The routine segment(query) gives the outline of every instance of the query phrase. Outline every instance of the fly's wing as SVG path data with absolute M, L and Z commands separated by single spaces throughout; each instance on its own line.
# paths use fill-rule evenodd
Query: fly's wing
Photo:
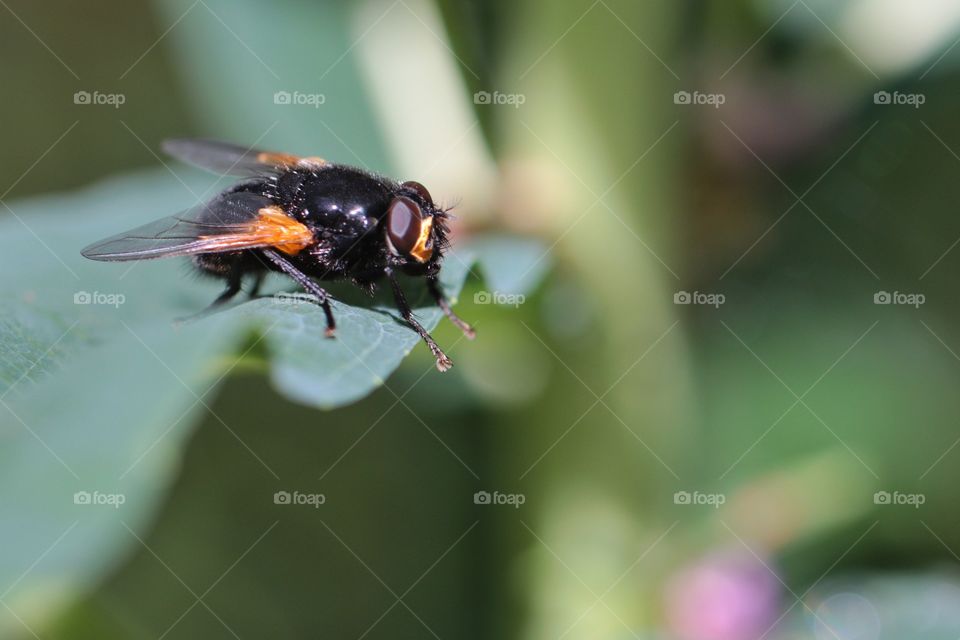
M 268 198 L 254 193 L 239 192 L 221 195 L 207 203 L 173 216 L 167 217 L 95 243 L 82 250 L 81 254 L 90 259 L 102 261 L 123 261 L 211 253 L 218 253 L 271 246 L 292 256 L 314 242 L 313 234 L 308 227 L 288 216 Z
M 163 142 L 163 149 L 169 155 L 181 161 L 199 168 L 224 176 L 250 177 L 273 173 L 285 169 L 301 166 L 319 167 L 327 163 L 323 159 L 315 157 L 303 158 L 295 155 L 254 149 L 228 143 L 210 140 L 173 139 Z

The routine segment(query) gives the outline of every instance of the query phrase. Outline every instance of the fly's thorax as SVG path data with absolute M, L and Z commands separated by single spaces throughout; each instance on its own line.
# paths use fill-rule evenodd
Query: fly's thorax
M 321 170 L 302 174 L 298 185 L 297 202 L 298 213 L 305 222 L 319 228 L 349 232 L 368 231 L 373 229 L 384 214 L 391 199 L 391 186 L 378 177 L 355 168 L 332 165 Z

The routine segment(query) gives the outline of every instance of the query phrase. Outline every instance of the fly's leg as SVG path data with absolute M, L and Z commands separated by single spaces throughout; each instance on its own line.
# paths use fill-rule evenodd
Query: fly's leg
M 267 259 L 295 281 L 308 292 L 317 297 L 319 306 L 323 309 L 326 319 L 326 325 L 325 336 L 329 338 L 334 337 L 336 326 L 329 300 L 329 294 L 311 278 L 300 270 L 277 252 L 271 249 L 262 249 L 261 252 Z
M 226 275 L 227 285 L 224 291 L 212 302 L 204 309 L 189 316 L 177 318 L 175 322 L 179 324 L 197 320 L 206 316 L 214 311 L 236 296 L 241 290 L 243 271 L 238 261 L 232 265 Z
M 242 271 L 239 267 L 239 262 L 231 267 L 227 280 L 227 287 L 209 306 L 205 311 L 210 311 L 229 301 L 241 290 L 242 278 Z
M 251 300 L 259 296 L 260 290 L 265 279 L 266 273 L 265 271 L 259 271 L 255 273 L 254 278 L 253 285 L 250 291 L 249 296 Z
M 430 292 L 437 304 L 449 320 L 462 331 L 465 336 L 472 341 L 476 336 L 476 332 L 470 325 L 459 317 L 451 308 L 449 302 L 444 295 L 441 289 L 437 277 L 427 278 L 427 285 Z
M 391 284 L 396 303 L 403 319 L 417 332 L 432 352 L 436 360 L 436 366 L 439 371 L 443 372 L 449 370 L 453 365 L 452 361 L 441 349 L 425 329 L 417 321 L 413 316 L 412 311 L 406 298 L 395 276 L 391 270 L 387 269 L 385 273 Z

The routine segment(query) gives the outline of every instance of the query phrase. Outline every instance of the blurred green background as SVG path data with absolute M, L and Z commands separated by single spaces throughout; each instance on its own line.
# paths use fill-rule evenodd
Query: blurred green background
M 441 377 L 421 345 L 380 390 L 351 406 L 326 412 L 293 403 L 272 387 L 258 362 L 243 360 L 187 421 L 194 426 L 170 455 L 168 479 L 137 523 L 118 516 L 110 543 L 94 553 L 45 521 L 62 503 L 4 510 L 2 568 L 15 582 L 0 586 L 4 638 L 676 638 L 686 640 L 956 638 L 960 633 L 959 520 L 960 311 L 955 276 L 960 260 L 959 9 L 947 1 L 840 0 L 685 2 L 665 0 L 378 0 L 346 1 L 161 0 L 145 3 L 0 0 L 0 116 L 5 152 L 0 155 L 0 212 L 10 224 L 25 199 L 74 191 L 131 172 L 176 193 L 186 170 L 157 156 L 164 137 L 212 137 L 354 164 L 427 184 L 436 197 L 457 205 L 459 239 L 492 229 L 541 239 L 550 273 L 535 293 L 512 305 L 471 278 L 456 308 L 481 334 L 470 344 L 445 324 L 435 332 L 458 366 Z M 53 547 L 74 568 L 33 589 Z M 322 506 L 275 504 L 282 491 L 324 495 Z M 106 371 L 90 384 L 106 391 L 139 368 Z M 30 428 L 6 415 L 0 438 Z M 172 213 L 182 202 L 145 201 L 152 209 Z M 48 344 L 25 355 L 27 363 L 43 360 Z M 76 421 L 68 428 L 81 436 L 97 426 Z M 51 263 L 39 231 L 33 251 Z M 97 236 L 75 238 L 77 251 Z

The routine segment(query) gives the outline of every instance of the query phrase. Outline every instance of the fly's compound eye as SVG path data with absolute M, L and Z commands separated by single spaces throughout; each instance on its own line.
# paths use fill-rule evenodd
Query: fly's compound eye
M 432 205 L 433 203 L 432 197 L 426 187 L 420 183 L 415 181 L 409 181 L 402 183 L 401 187 L 413 191 L 426 203 Z
M 395 254 L 408 256 L 421 263 L 427 262 L 431 257 L 433 250 L 433 242 L 431 234 L 433 217 L 424 217 L 420 207 L 413 199 L 403 196 L 397 196 L 391 203 L 387 211 L 386 221 L 387 225 L 386 231 L 389 244 Z

